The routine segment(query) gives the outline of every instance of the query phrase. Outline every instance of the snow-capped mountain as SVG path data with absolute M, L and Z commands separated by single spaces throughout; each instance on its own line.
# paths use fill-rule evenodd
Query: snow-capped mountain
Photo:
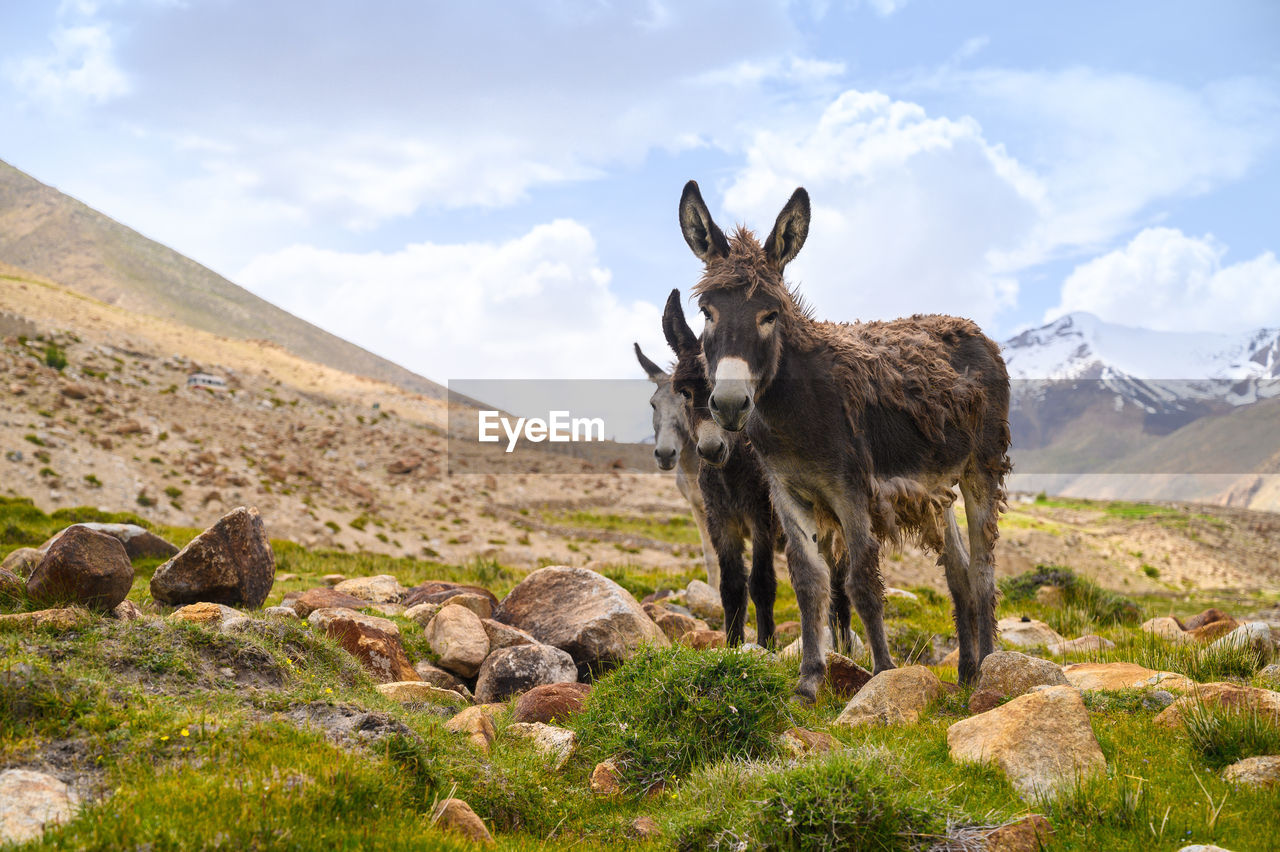
M 1058 387 L 1097 383 L 1097 389 L 1135 403 L 1152 413 L 1173 409 L 1185 410 L 1187 403 L 1223 402 L 1237 406 L 1280 395 L 1280 329 L 1264 329 L 1238 334 L 1165 332 L 1107 323 L 1089 313 L 1077 312 L 1062 317 L 1045 326 L 1023 332 L 1003 343 L 1003 351 L 1017 395 L 1019 390 L 1039 396 L 1045 383 Z

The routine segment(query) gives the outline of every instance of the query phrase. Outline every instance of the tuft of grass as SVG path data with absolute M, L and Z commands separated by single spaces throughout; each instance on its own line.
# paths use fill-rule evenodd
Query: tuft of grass
M 1033 570 L 1014 577 L 1006 578 L 1000 581 L 1000 589 L 1009 601 L 1033 600 L 1038 587 L 1046 585 L 1062 588 L 1066 605 L 1084 610 L 1092 621 L 1103 624 L 1115 624 L 1130 625 L 1138 623 L 1141 617 L 1141 610 L 1137 603 L 1125 597 L 1106 590 L 1086 578 L 1080 577 L 1067 567 L 1041 564 Z
M 594 761 L 612 759 L 618 766 L 629 790 L 641 793 L 659 783 L 668 783 L 701 765 L 722 760 L 746 760 L 772 756 L 776 751 L 776 737 L 790 721 L 788 705 L 793 673 L 761 654 L 733 649 L 697 651 L 681 646 L 643 649 L 618 669 L 596 681 L 586 710 L 574 720 L 583 755 Z
M 1103 658 L 1108 661 L 1129 661 L 1157 671 L 1173 671 L 1202 683 L 1232 678 L 1250 678 L 1268 662 L 1264 653 L 1249 646 L 1219 646 L 1199 644 L 1175 644 L 1145 631 L 1139 631 L 1118 640 L 1116 648 L 1103 652 Z
M 68 363 L 65 352 L 54 343 L 49 343 L 46 347 L 44 353 L 44 361 L 46 365 L 56 370 L 61 371 L 66 367 Z
M 1280 724 L 1274 715 L 1258 712 L 1256 708 L 1236 708 L 1217 705 L 1212 706 L 1197 702 L 1186 709 L 1182 714 L 1193 751 L 1199 754 L 1211 768 L 1219 769 L 1248 757 L 1280 754 Z

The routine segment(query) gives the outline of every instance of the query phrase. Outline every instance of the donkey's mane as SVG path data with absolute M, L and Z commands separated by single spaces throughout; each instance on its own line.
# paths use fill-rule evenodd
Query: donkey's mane
M 784 311 L 797 317 L 812 319 L 811 309 L 800 294 L 788 288 L 781 273 L 768 258 L 762 246 L 751 231 L 743 225 L 738 225 L 729 239 L 729 253 L 727 257 L 715 260 L 707 265 L 701 278 L 691 290 L 694 297 L 710 292 L 746 286 L 746 295 L 749 299 L 759 291 L 776 299 Z

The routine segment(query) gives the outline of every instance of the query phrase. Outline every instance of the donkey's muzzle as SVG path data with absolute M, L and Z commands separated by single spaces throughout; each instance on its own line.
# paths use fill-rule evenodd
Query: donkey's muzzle
M 660 470 L 667 471 L 672 470 L 675 466 L 677 458 L 677 451 L 674 447 L 669 449 L 663 448 L 656 448 L 654 451 L 655 460 Z
M 726 430 L 733 432 L 741 431 L 744 427 L 752 405 L 751 399 L 748 393 L 739 384 L 722 392 L 718 391 L 713 393 L 710 399 L 709 408 L 716 423 Z
M 729 444 L 721 436 L 712 434 L 701 437 L 696 446 L 696 450 L 701 460 L 711 466 L 717 468 L 722 467 L 728 459 L 729 451 Z

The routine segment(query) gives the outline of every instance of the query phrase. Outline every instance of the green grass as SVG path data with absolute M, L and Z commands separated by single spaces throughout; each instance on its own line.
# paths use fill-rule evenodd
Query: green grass
M 640 536 L 673 543 L 698 545 L 700 541 L 699 532 L 691 517 L 682 515 L 660 518 L 645 516 L 629 516 L 614 514 L 603 514 L 585 511 L 563 512 L 548 512 L 543 513 L 544 520 L 558 525 L 607 531 Z
M 1221 768 L 1248 757 L 1272 755 L 1280 755 L 1280 723 L 1275 715 L 1259 712 L 1254 708 L 1236 708 L 1202 704 L 1194 704 L 1182 713 L 1192 747 L 1210 768 Z
M 1095 583 L 1074 573 L 1070 568 L 1054 565 L 1039 565 L 1032 571 L 1001 580 L 999 586 L 1006 599 L 1014 602 L 1034 599 L 1037 589 L 1042 586 L 1053 586 L 1062 589 L 1065 605 L 1083 610 L 1085 620 L 1103 624 L 1137 624 L 1141 618 L 1141 610 L 1137 603 L 1125 597 L 1103 589 Z M 1064 635 L 1074 634 L 1074 630 L 1058 631 Z

